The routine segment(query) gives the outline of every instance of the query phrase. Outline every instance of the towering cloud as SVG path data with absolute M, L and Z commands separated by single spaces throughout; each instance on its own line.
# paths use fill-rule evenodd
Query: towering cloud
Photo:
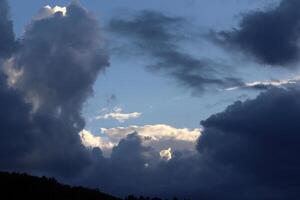
M 149 69 L 174 78 L 178 81 L 179 84 L 191 89 L 195 92 L 202 92 L 208 87 L 225 87 L 242 84 L 240 80 L 225 72 L 221 69 L 224 65 L 209 59 L 197 58 L 183 51 L 180 46 L 180 42 L 189 36 L 184 35 L 182 29 L 186 30 L 187 24 L 184 19 L 176 17 L 172 17 L 153 11 L 143 11 L 135 16 L 131 19 L 112 19 L 109 25 L 109 28 L 112 32 L 129 39 L 135 49 L 150 57 L 155 61 L 147 66 Z
M 66 8 L 65 14 L 59 10 L 42 18 L 33 20 L 26 28 L 24 34 L 20 40 L 18 48 L 4 64 L 7 78 L 2 78 L 1 103 L 2 110 L 9 110 L 3 113 L 3 119 L 0 123 L 6 129 L 2 129 L 0 145 L 2 149 L 1 153 L 8 156 L 0 156 L 0 168 L 9 169 L 16 168 L 20 170 L 63 175 L 69 175 L 83 168 L 90 160 L 88 151 L 82 145 L 78 133 L 84 128 L 84 120 L 81 115 L 82 104 L 92 93 L 92 86 L 98 74 L 108 66 L 108 59 L 105 53 L 101 48 L 101 38 L 98 24 L 91 14 L 77 3 L 73 3 Z M 10 34 L 11 24 L 8 19 L 7 25 L 1 31 Z M 11 152 L 22 156 L 18 157 L 10 156 Z M 4 49 L 11 49 L 11 45 Z M 1 18 L 1 22 L 6 20 Z M 12 84 L 7 86 L 7 82 Z
M 279 66 L 286 66 L 300 60 L 299 49 L 300 32 L 299 30 L 300 16 L 299 10 L 300 6 L 300 2 L 296 0 L 282 0 L 278 7 L 263 11 L 254 11 L 244 15 L 243 16 L 239 27 L 229 31 L 213 32 L 212 36 L 215 40 L 226 48 L 238 50 L 251 55 L 257 59 L 260 63 Z

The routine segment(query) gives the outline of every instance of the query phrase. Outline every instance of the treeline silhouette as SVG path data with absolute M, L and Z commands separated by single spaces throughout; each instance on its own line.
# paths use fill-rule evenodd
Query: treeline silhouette
M 121 199 L 104 193 L 97 189 L 90 189 L 82 187 L 74 187 L 67 185 L 59 183 L 53 178 L 41 177 L 37 177 L 26 174 L 0 172 L 0 200 L 28 199 L 55 200 L 121 200 Z M 144 196 L 138 197 L 131 195 L 127 197 L 126 196 L 125 200 L 167 200 L 167 199 L 143 197 Z M 175 198 L 171 200 L 180 200 Z
M 167 199 L 163 199 L 156 197 L 152 198 L 148 197 L 142 197 L 144 196 L 138 197 L 136 197 L 132 195 L 130 195 L 124 199 L 127 200 L 169 200 Z M 178 198 L 174 198 L 171 200 L 180 200 Z M 190 200 L 188 199 L 183 199 L 186 200 Z
M 0 199 L 7 200 L 20 199 L 24 199 L 57 200 L 118 200 L 122 200 L 120 199 L 103 193 L 96 189 L 89 189 L 81 187 L 73 187 L 66 185 L 61 184 L 57 182 L 54 178 L 38 177 L 31 176 L 26 174 L 10 173 L 0 172 Z

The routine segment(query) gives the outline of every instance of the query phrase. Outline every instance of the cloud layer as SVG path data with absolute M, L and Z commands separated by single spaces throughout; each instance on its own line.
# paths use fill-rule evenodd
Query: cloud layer
M 118 143 L 121 139 L 126 138 L 126 136 L 134 132 L 138 133 L 138 135 L 142 137 L 143 145 L 150 146 L 154 148 L 159 151 L 170 148 L 170 146 L 173 150 L 184 151 L 194 151 L 195 144 L 197 140 L 201 133 L 199 129 L 176 128 L 168 125 L 162 124 L 154 124 L 156 125 L 134 126 L 125 127 L 107 128 L 100 128 L 101 132 L 105 134 L 109 139 L 115 143 Z
M 167 150 L 170 148 L 174 151 L 178 151 L 188 153 L 196 153 L 195 145 L 196 147 L 196 142 L 201 133 L 200 129 L 175 128 L 164 124 L 155 124 L 157 125 L 133 126 L 126 127 L 104 128 L 100 129 L 103 135 L 99 136 L 96 136 L 92 133 L 90 131 L 84 130 L 80 132 L 81 139 L 83 143 L 86 147 L 93 148 L 99 147 L 105 156 L 110 156 L 112 151 L 113 147 L 117 146 L 120 141 L 125 138 L 132 133 L 137 133 L 141 140 L 143 146 L 147 146 L 153 148 L 157 152 Z M 171 149 L 169 152 L 171 153 Z
M 276 80 L 277 79 L 273 80 L 257 81 L 256 81 L 243 84 L 244 85 L 228 88 L 224 89 L 227 91 L 229 91 L 241 89 L 248 89 L 265 90 L 270 89 L 276 87 L 281 88 L 288 87 L 295 84 L 299 83 L 300 79 L 297 75 L 296 77 L 288 79 Z

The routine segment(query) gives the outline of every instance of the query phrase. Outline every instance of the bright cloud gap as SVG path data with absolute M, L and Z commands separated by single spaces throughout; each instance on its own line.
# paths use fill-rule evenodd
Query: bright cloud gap
M 168 125 L 162 124 L 155 124 L 157 125 L 133 126 L 126 127 L 104 128 L 99 129 L 104 135 L 96 135 L 91 132 L 87 130 L 82 130 L 79 134 L 84 145 L 89 148 L 100 148 L 105 156 L 109 156 L 111 153 L 114 146 L 117 146 L 120 141 L 125 138 L 129 135 L 133 133 L 137 133 L 142 138 L 142 142 L 144 146 L 148 146 L 154 148 L 160 155 L 162 159 L 167 160 L 171 160 L 173 151 L 188 152 L 195 152 L 195 148 L 197 140 L 201 134 L 201 130 L 199 129 L 176 128 Z

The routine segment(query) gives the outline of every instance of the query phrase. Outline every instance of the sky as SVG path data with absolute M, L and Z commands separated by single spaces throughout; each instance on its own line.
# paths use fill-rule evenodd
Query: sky
M 103 191 L 122 197 L 129 194 L 197 199 L 295 199 L 299 198 L 300 162 L 297 155 L 300 129 L 297 119 L 300 115 L 300 108 L 298 103 L 300 74 L 299 67 L 300 54 L 299 41 L 300 3 L 296 0 L 229 0 L 225 2 L 221 0 L 163 0 L 142 1 L 138 0 L 109 1 L 101 0 L 62 1 L 32 0 L 21 1 L 13 0 L 0 0 L 0 107 L 2 111 L 0 115 L 0 170 L 26 172 L 35 175 L 53 176 L 65 183 L 99 188 Z

